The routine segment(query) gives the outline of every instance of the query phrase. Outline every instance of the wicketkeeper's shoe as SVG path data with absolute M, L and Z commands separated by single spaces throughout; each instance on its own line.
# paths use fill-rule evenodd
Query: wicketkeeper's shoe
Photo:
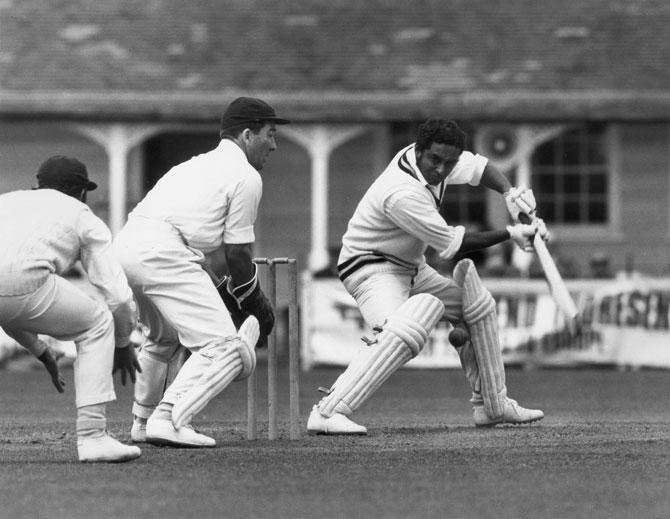
M 137 447 L 123 444 L 105 433 L 103 436 L 92 438 L 79 438 L 77 444 L 78 456 L 79 462 L 122 462 L 131 460 L 137 458 L 141 455 L 141 450 Z
M 141 421 L 134 419 L 131 429 L 130 434 L 132 442 L 137 443 L 146 443 L 146 421 Z
M 177 429 L 169 419 L 161 419 L 151 418 L 147 421 L 146 430 L 146 442 L 156 445 L 191 448 L 200 448 L 213 447 L 217 444 L 214 439 L 203 434 L 197 432 L 189 425 L 184 426 Z
M 538 421 L 544 418 L 544 414 L 541 410 L 529 409 L 522 407 L 513 399 L 507 398 L 505 403 L 503 415 L 496 419 L 491 419 L 486 412 L 482 404 L 473 407 L 473 416 L 476 427 L 492 427 L 501 424 L 506 424 L 517 425 L 526 424 Z
M 307 423 L 307 430 L 310 435 L 367 435 L 367 430 L 365 427 L 355 423 L 342 413 L 336 413 L 329 417 L 323 416 L 319 411 L 317 406 L 315 405 L 312 410 Z

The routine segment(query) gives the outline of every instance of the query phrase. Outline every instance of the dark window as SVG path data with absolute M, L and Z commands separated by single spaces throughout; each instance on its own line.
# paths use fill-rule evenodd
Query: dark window
M 608 197 L 610 186 L 606 156 L 606 125 L 599 123 L 589 123 L 573 129 L 538 147 L 532 155 L 532 185 L 538 205 L 538 212 L 547 223 L 562 223 L 574 225 L 584 224 L 599 225 L 607 223 L 609 216 Z

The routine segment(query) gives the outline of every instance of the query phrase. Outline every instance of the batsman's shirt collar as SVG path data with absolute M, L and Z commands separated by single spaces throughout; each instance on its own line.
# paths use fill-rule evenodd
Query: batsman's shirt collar
M 411 144 L 400 153 L 397 164 L 400 169 L 413 177 L 428 189 L 435 201 L 438 207 L 444 193 L 445 185 L 445 181 L 444 180 L 437 185 L 433 186 L 427 183 L 416 163 L 415 144 Z

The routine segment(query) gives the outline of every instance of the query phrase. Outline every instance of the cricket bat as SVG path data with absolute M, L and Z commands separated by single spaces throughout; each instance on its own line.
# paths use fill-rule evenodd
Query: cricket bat
M 568 327 L 573 333 L 577 331 L 578 327 L 578 310 L 556 265 L 544 241 L 539 234 L 535 234 L 533 242 L 533 245 L 544 273 L 552 298 L 564 317 Z M 522 223 L 531 223 L 536 216 L 522 213 L 518 216 Z

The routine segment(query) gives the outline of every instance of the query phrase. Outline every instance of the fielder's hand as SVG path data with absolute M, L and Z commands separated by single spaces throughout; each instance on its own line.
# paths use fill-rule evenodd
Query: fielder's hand
M 228 275 L 221 280 L 217 286 L 217 290 L 231 316 L 234 326 L 238 329 L 249 315 L 254 315 L 259 322 L 260 336 L 256 346 L 258 348 L 263 348 L 267 346 L 267 337 L 273 329 L 274 323 L 274 313 L 269 302 L 257 284 L 251 293 L 240 303 L 234 295 L 230 293 L 232 284 L 232 280 Z
M 520 224 L 508 225 L 506 228 L 510 235 L 510 239 L 520 248 L 526 252 L 530 253 L 534 251 L 532 241 L 534 236 L 537 231 L 537 223 L 527 224 Z
M 509 214 L 510 214 L 514 222 L 519 222 L 519 213 L 523 213 L 530 214 L 534 212 L 536 208 L 536 203 L 534 195 L 531 189 L 529 189 L 524 186 L 517 187 L 513 187 L 508 191 L 503 194 Z
M 57 362 L 64 354 L 54 350 L 51 347 L 47 346 L 45 351 L 37 358 L 42 362 L 50 376 L 53 384 L 59 393 L 63 393 L 64 391 L 65 381 L 63 376 L 60 372 Z
M 225 283 L 227 290 L 234 299 L 239 308 L 246 316 L 250 314 L 256 317 L 259 323 L 261 340 L 259 342 L 259 346 L 263 343 L 262 338 L 270 334 L 274 326 L 275 317 L 272 306 L 262 291 L 257 279 L 257 268 L 254 263 L 254 274 L 251 279 L 239 286 L 235 287 L 232 286 L 232 279 Z
M 132 344 L 128 344 L 126 347 L 120 348 L 115 348 L 114 353 L 113 374 L 120 370 L 121 372 L 121 382 L 124 387 L 126 384 L 127 378 L 128 376 L 133 384 L 136 380 L 136 372 L 142 372 L 135 350 L 135 348 Z
M 258 285 L 257 285 L 253 292 L 241 302 L 242 310 L 254 316 L 258 319 L 259 323 L 261 337 L 269 335 L 274 327 L 275 318 L 273 309 L 271 304 Z
M 238 329 L 249 315 L 241 309 L 237 300 L 228 290 L 228 285 L 230 280 L 230 276 L 224 276 L 216 286 L 218 292 L 231 317 L 236 329 Z

